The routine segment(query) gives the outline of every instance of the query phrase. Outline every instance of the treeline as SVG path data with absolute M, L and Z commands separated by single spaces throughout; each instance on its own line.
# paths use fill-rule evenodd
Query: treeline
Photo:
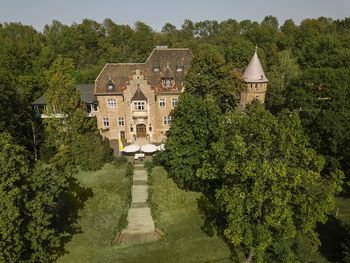
M 235 20 L 193 22 L 186 19 L 180 29 L 167 22 L 159 33 L 140 21 L 133 26 L 116 24 L 109 18 L 100 23 L 86 18 L 80 24 L 65 25 L 58 21 L 54 21 L 40 32 L 29 26 L 16 23 L 5 23 L 0 26 L 0 148 L 1 179 L 0 183 L 1 221 L 0 260 L 16 262 L 27 261 L 38 262 L 47 257 L 47 261 L 54 261 L 62 251 L 62 245 L 74 231 L 70 227 L 70 222 L 61 218 L 63 210 L 67 215 L 75 212 L 64 206 L 67 200 L 74 200 L 74 191 L 83 191 L 71 179 L 78 165 L 92 171 L 111 159 L 106 144 L 99 136 L 94 121 L 87 121 L 74 88 L 75 83 L 92 83 L 106 62 L 144 62 L 157 44 L 172 47 L 189 47 L 197 58 L 192 73 L 187 77 L 189 92 L 198 97 L 213 96 L 221 109 L 210 106 L 213 101 L 187 102 L 200 107 L 222 113 L 233 111 L 238 98 L 232 91 L 239 91 L 241 84 L 237 79 L 248 63 L 257 44 L 259 56 L 269 80 L 266 107 L 271 113 L 260 112 L 257 107 L 258 115 L 275 125 L 276 138 L 297 138 L 302 142 L 297 152 L 306 159 L 305 150 L 311 145 L 316 151 L 310 160 L 318 164 L 302 163 L 305 167 L 320 174 L 328 180 L 336 171 L 337 179 L 343 171 L 349 180 L 350 170 L 350 78 L 350 18 L 335 21 L 329 18 L 307 19 L 297 25 L 290 19 L 280 25 L 275 17 L 269 15 L 260 22 L 245 20 L 239 22 Z M 65 118 L 58 120 L 45 120 L 43 124 L 34 118 L 30 103 L 45 92 L 49 102 L 54 102 L 65 114 Z M 330 190 L 322 195 L 320 200 L 330 200 L 337 187 L 330 184 Z M 314 223 L 323 220 L 323 212 L 328 211 L 331 203 L 327 201 Z M 250 133 L 244 129 L 244 121 L 237 128 L 245 137 L 240 139 L 248 141 Z M 203 181 L 182 183 L 184 187 L 191 188 L 189 184 L 202 184 L 207 178 L 204 169 L 202 175 Z M 221 132 L 212 126 L 213 138 L 232 135 Z M 46 193 L 47 178 L 52 178 L 52 192 Z M 251 124 L 256 136 L 262 136 L 258 128 Z M 209 77 L 204 80 L 197 76 L 197 71 Z M 286 109 L 292 113 L 293 119 L 287 120 Z M 208 146 L 205 139 L 208 134 L 202 134 L 203 146 Z M 203 207 L 210 208 L 208 200 L 203 200 Z M 10 227 L 3 222 L 14 222 L 18 224 Z M 18 193 L 8 201 L 9 193 Z M 248 251 L 251 244 L 247 243 L 244 252 Z M 213 152 L 220 154 L 220 148 L 215 148 Z M 79 206 L 80 201 L 76 199 L 74 207 Z M 224 147 L 239 149 L 237 145 Z M 61 98 L 72 98 L 69 103 Z M 270 144 L 274 138 L 265 138 Z M 290 160 L 290 169 L 296 169 Z M 46 233 L 44 239 L 37 233 Z M 286 252 L 280 246 L 275 249 Z M 198 119 L 205 115 L 199 112 Z M 235 182 L 243 186 L 245 182 Z M 263 258 L 263 248 L 259 255 Z M 324 183 L 316 185 L 326 187 Z M 268 256 L 273 259 L 273 252 Z M 210 85 L 203 86 L 204 81 Z M 36 161 L 38 155 L 41 160 Z
M 45 70 L 49 68 L 58 57 L 71 59 L 73 64 L 72 76 L 76 83 L 92 83 L 106 62 L 140 62 L 145 61 L 153 48 L 157 45 L 167 45 L 171 47 L 188 47 L 195 53 L 204 48 L 214 49 L 223 58 L 223 62 L 243 71 L 254 51 L 254 46 L 258 44 L 258 53 L 270 81 L 266 107 L 275 113 L 286 107 L 300 112 L 304 126 L 315 148 L 333 163 L 340 163 L 344 171 L 349 175 L 349 142 L 348 99 L 350 56 L 350 18 L 335 21 L 329 18 L 307 19 L 297 25 L 291 20 L 286 20 L 281 26 L 275 17 L 267 16 L 260 23 L 248 20 L 238 21 L 231 19 L 220 22 L 216 21 L 193 22 L 186 19 L 180 29 L 167 22 L 159 33 L 143 23 L 138 21 L 134 26 L 116 24 L 110 19 L 105 19 L 102 24 L 85 18 L 80 24 L 65 25 L 58 21 L 54 21 L 41 32 L 36 31 L 33 27 L 16 23 L 2 24 L 0 28 L 0 59 L 1 99 L 2 103 L 0 121 L 0 129 L 8 130 L 23 144 L 33 151 L 30 103 L 44 92 L 48 86 Z

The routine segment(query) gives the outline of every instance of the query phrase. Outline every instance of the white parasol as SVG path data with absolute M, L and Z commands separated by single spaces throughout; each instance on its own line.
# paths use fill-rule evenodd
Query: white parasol
M 140 150 L 140 146 L 139 146 L 135 144 L 130 144 L 132 145 L 128 145 L 124 147 L 124 152 L 129 153 L 131 153 L 136 152 Z
M 145 152 L 146 153 L 152 153 L 156 151 L 157 151 L 157 146 L 153 144 L 146 144 L 141 147 L 141 151 Z

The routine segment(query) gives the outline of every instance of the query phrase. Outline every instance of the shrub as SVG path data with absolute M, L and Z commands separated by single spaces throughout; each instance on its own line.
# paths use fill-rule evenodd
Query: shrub
M 40 158 L 43 162 L 48 163 L 50 159 L 54 157 L 54 156 L 57 152 L 56 146 L 55 148 L 54 146 L 47 144 L 49 143 L 43 143 L 40 148 Z
M 102 140 L 101 136 L 93 133 L 81 135 L 72 143 L 71 149 L 72 147 L 72 154 L 75 162 L 82 170 L 86 170 L 93 171 L 100 169 L 106 163 L 112 161 L 113 157 L 113 152 L 110 147 L 108 139 Z

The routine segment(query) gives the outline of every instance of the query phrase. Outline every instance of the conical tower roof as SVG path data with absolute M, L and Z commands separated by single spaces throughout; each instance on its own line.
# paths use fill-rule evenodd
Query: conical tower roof
M 248 65 L 243 74 L 243 78 L 245 82 L 252 82 L 259 83 L 268 82 L 268 80 L 265 74 L 257 54 L 257 49 L 255 49 L 255 52 L 251 60 Z

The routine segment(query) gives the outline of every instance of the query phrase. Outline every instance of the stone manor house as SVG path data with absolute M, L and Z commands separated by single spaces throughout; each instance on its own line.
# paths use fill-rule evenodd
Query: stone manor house
M 161 45 L 153 50 L 146 62 L 142 63 L 107 63 L 95 80 L 95 85 L 82 84 L 77 86 L 87 110 L 88 116 L 97 118 L 98 127 L 102 135 L 113 141 L 121 140 L 124 145 L 142 140 L 157 144 L 164 142 L 171 123 L 171 112 L 177 104 L 179 95 L 185 90 L 184 79 L 191 65 L 193 55 L 188 48 L 169 48 Z M 241 78 L 246 84 L 246 89 L 241 93 L 240 103 L 242 107 L 254 100 L 264 102 L 268 79 L 267 80 L 256 51 Z M 39 116 L 45 118 L 45 97 L 43 96 L 33 102 L 34 109 Z

